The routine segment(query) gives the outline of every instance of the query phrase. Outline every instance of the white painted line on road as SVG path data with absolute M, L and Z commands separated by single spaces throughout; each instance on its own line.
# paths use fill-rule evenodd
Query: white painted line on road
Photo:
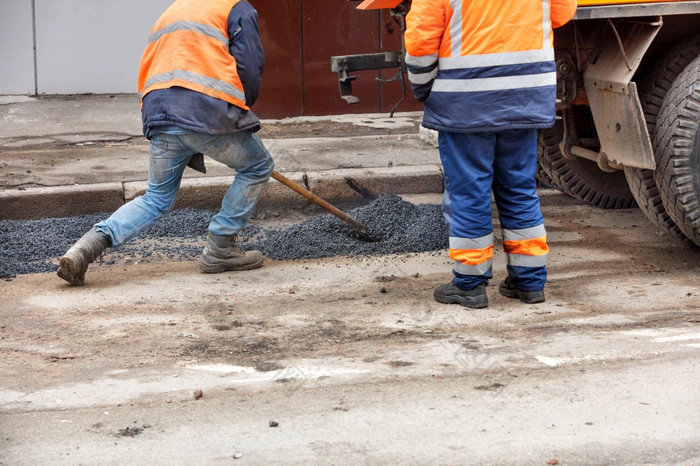
M 208 365 L 199 365 L 187 366 L 187 369 L 199 370 L 203 371 L 219 373 L 241 373 L 252 374 L 257 372 L 253 367 L 237 366 L 228 365 L 222 364 L 212 364 Z
M 546 365 L 551 367 L 555 367 L 566 362 L 568 358 L 555 358 L 544 356 L 536 356 L 536 359 Z
M 322 368 L 318 367 L 294 365 L 273 371 L 258 371 L 254 367 L 240 366 L 236 366 L 221 364 L 213 364 L 209 365 L 195 365 L 185 367 L 190 369 L 223 374 L 267 374 L 263 379 L 252 379 L 253 380 L 273 380 L 286 377 L 304 379 L 342 375 L 367 373 L 371 371 L 358 369 L 337 367 L 333 368 Z M 248 383 L 251 379 L 247 378 L 239 381 Z
M 673 336 L 656 338 L 652 341 L 659 343 L 670 342 L 680 341 L 693 340 L 700 340 L 700 333 L 695 333 L 693 334 L 677 335 Z
M 588 355 L 569 357 L 552 357 L 540 355 L 535 357 L 538 361 L 548 366 L 553 367 L 569 364 L 575 364 L 587 362 L 604 362 L 613 360 L 632 359 L 640 356 L 642 353 L 635 351 L 628 351 L 622 352 L 615 351 L 611 352 L 608 352 L 597 355 Z

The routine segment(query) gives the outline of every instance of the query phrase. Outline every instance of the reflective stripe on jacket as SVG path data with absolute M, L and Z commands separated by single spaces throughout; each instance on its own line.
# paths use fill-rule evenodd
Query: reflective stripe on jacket
M 552 27 L 564 24 L 574 15 L 576 0 L 413 0 L 407 19 L 406 44 L 409 79 L 417 99 L 425 103 L 424 125 L 433 129 L 456 132 L 467 132 L 550 127 L 553 123 L 555 114 L 556 82 Z
M 203 2 L 196 0 L 177 0 L 160 17 L 151 31 L 148 43 L 141 60 L 138 82 L 138 91 L 142 99 L 148 93 L 154 90 L 181 87 L 195 91 L 230 103 L 247 110 L 245 94 L 237 69 L 236 61 L 229 51 L 229 37 L 227 25 L 230 10 L 241 0 L 210 0 Z

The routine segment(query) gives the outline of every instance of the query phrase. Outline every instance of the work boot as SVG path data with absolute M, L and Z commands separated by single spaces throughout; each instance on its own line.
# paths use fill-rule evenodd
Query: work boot
M 543 290 L 528 291 L 520 290 L 514 287 L 511 282 L 510 277 L 508 277 L 500 283 L 499 288 L 500 295 L 510 298 L 519 299 L 523 302 L 529 304 L 539 303 L 545 301 L 545 295 Z
M 75 286 L 81 286 L 85 284 L 85 274 L 89 265 L 103 253 L 105 249 L 111 245 L 111 239 L 92 228 L 75 243 L 65 254 L 60 260 L 60 266 L 57 275 L 71 284 Z
M 241 251 L 237 246 L 238 235 L 226 236 L 213 235 L 210 232 L 207 237 L 207 242 L 199 262 L 200 270 L 205 273 L 218 273 L 226 271 L 241 270 L 249 270 L 261 267 L 263 265 L 264 257 L 260 251 Z
M 484 308 L 488 306 L 488 300 L 485 287 L 486 283 L 483 282 L 469 290 L 464 290 L 455 286 L 453 282 L 440 285 L 434 290 L 434 298 L 437 302 L 445 304 L 458 304 L 470 308 Z

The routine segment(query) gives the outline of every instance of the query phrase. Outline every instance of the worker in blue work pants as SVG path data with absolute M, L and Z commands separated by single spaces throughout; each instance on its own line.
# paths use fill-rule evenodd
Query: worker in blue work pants
M 497 132 L 457 133 L 439 132 L 439 148 L 446 179 L 445 204 L 443 208 L 450 220 L 450 256 L 454 262 L 452 283 L 438 287 L 435 298 L 441 302 L 464 304 L 470 307 L 485 307 L 488 303 L 485 294 L 485 284 L 493 277 L 492 268 L 494 236 L 493 231 L 491 194 L 493 190 L 503 237 L 503 248 L 506 253 L 508 278 L 500 285 L 501 294 L 531 303 L 543 301 L 548 249 L 539 199 L 536 193 L 537 131 L 524 129 Z
M 434 299 L 441 303 L 458 304 L 472 308 L 482 308 L 488 305 L 486 286 L 493 275 L 494 236 L 492 221 L 491 192 L 495 197 L 507 261 L 507 276 L 499 285 L 499 294 L 531 304 L 545 301 L 546 263 L 549 251 L 539 200 L 536 193 L 537 130 L 555 124 L 556 70 L 553 42 L 553 29 L 567 23 L 576 11 L 576 0 L 452 0 L 448 2 L 413 0 L 408 14 L 405 36 L 408 77 L 416 99 L 424 103 L 423 127 L 438 131 L 440 155 L 444 169 L 446 193 L 443 209 L 450 228 L 449 251 L 453 264 L 453 280 L 434 289 Z

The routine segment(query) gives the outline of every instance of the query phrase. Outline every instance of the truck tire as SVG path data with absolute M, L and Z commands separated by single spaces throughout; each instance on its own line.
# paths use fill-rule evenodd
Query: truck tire
M 538 183 L 538 187 L 543 188 L 552 188 L 561 190 L 560 188 L 556 187 L 554 183 L 538 163 L 536 175 L 536 179 Z
M 653 142 L 657 118 L 664 99 L 673 82 L 683 70 L 700 52 L 700 35 L 677 44 L 666 54 L 661 59 L 640 83 L 640 100 L 645 116 L 648 132 Z M 666 211 L 654 177 L 654 171 L 632 167 L 625 167 L 625 175 L 631 191 L 643 213 L 657 226 L 668 231 L 674 236 L 687 239 Z
M 700 246 L 700 57 L 696 57 L 673 82 L 663 102 L 658 116 L 654 141 L 654 150 L 658 165 L 654 175 L 666 211 L 684 234 L 695 244 Z
M 626 167 L 625 172 L 626 179 L 632 193 L 635 198 L 640 209 L 652 223 L 658 227 L 667 231 L 675 237 L 687 239 L 680 229 L 667 213 L 654 177 L 654 171 L 650 170 Z
M 553 128 L 542 130 L 540 134 L 538 156 L 540 166 L 550 178 L 556 187 L 571 196 L 598 207 L 609 209 L 618 209 L 634 207 L 636 202 L 625 180 L 625 176 L 623 172 L 606 173 L 600 170 L 594 162 L 584 159 L 570 160 L 564 157 L 559 148 L 559 144 L 564 136 L 561 121 L 557 121 Z
M 539 183 L 539 186 L 546 186 L 560 191 L 565 192 L 562 186 L 558 185 L 556 181 L 552 179 L 545 167 L 545 165 L 551 165 L 551 161 L 548 154 L 542 131 L 538 131 L 538 159 L 536 177 Z

